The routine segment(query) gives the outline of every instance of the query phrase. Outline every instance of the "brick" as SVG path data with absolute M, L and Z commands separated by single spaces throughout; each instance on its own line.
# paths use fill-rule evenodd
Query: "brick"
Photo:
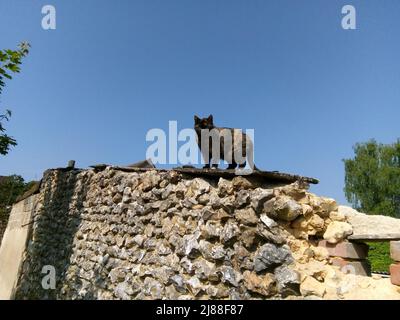
M 392 264 L 390 267 L 390 269 L 391 283 L 395 285 L 400 286 L 400 263 L 396 263 L 398 264 Z
M 368 245 L 361 243 L 353 243 L 345 241 L 334 244 L 329 243 L 325 240 L 321 240 L 323 241 L 319 241 L 318 245 L 327 249 L 330 256 L 335 257 L 339 257 L 351 259 L 365 259 L 368 255 Z
M 331 259 L 331 264 L 335 266 L 337 266 L 345 273 L 353 273 L 357 275 L 368 276 L 372 275 L 371 274 L 371 269 L 369 264 L 366 260 L 354 261 L 349 261 L 345 259 L 336 257 Z
M 391 258 L 396 261 L 399 262 L 400 262 L 400 241 L 391 241 L 390 244 L 390 250 Z

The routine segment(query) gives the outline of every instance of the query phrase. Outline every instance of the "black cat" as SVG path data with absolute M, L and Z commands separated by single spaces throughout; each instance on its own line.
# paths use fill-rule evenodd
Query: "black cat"
M 206 164 L 203 168 L 210 168 L 210 162 L 213 168 L 217 168 L 220 160 L 224 160 L 229 163 L 227 169 L 246 168 L 246 158 L 251 169 L 259 170 L 255 167 L 254 162 L 253 143 L 248 135 L 244 133 L 239 129 L 220 127 L 216 127 L 213 122 L 213 115 L 202 119 L 195 115 L 194 118 L 194 128 L 197 134 L 197 141 L 205 162 Z M 213 158 L 213 149 L 215 149 L 215 155 Z M 207 138 L 208 140 L 208 149 L 207 146 Z

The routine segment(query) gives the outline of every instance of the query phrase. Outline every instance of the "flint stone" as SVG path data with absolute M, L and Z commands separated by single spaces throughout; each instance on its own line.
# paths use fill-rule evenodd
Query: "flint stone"
M 289 197 L 285 196 L 281 196 L 275 200 L 270 200 L 264 204 L 264 210 L 270 217 L 286 221 L 292 221 L 298 217 L 303 211 L 302 206 L 295 201 Z M 270 207 L 272 203 L 272 208 Z
M 197 240 L 198 239 L 198 235 L 185 235 L 183 238 L 183 254 L 189 257 L 196 257 L 199 251 L 199 244 Z
M 209 194 L 209 200 L 208 205 L 209 205 L 215 210 L 221 208 L 221 204 L 219 195 L 218 194 L 216 191 L 211 191 Z
M 210 261 L 220 260 L 224 259 L 225 255 L 225 251 L 222 245 L 217 245 L 219 244 L 214 245 L 204 240 L 201 240 L 199 246 L 200 251 L 204 258 Z
M 122 282 L 124 283 L 119 283 L 114 290 L 114 293 L 116 297 L 121 299 L 124 300 L 130 300 L 131 298 L 131 296 L 134 292 L 130 285 L 126 282 Z
M 261 272 L 266 270 L 270 270 L 280 265 L 284 264 L 288 264 L 294 261 L 290 250 L 286 245 L 282 246 L 278 246 L 271 243 L 267 243 L 260 248 L 256 257 L 254 261 L 254 270 L 257 272 Z
M 163 243 L 162 242 L 160 246 L 158 246 L 157 250 L 159 255 L 168 255 L 172 253 L 172 249 L 171 251 L 170 247 Z
M 232 267 L 227 266 L 222 266 L 219 270 L 220 275 L 221 273 L 221 279 L 226 283 L 228 283 L 235 287 L 239 287 L 239 283 L 242 279 L 242 277 L 239 272 L 235 271 Z
M 220 239 L 222 243 L 226 243 L 237 237 L 240 233 L 240 231 L 237 225 L 234 223 L 230 221 L 228 221 L 225 225 L 221 233 L 220 238 Z
M 217 271 L 214 264 L 203 259 L 198 259 L 200 260 L 196 260 L 193 264 L 194 270 L 195 268 L 195 275 L 201 280 L 205 281 L 207 280 L 217 282 L 215 281 L 219 281 L 219 277 L 217 273 Z
M 202 236 L 206 239 L 212 239 L 219 238 L 222 228 L 220 224 L 218 222 L 214 221 L 207 221 L 206 225 L 204 226 L 203 227 L 202 232 Z
M 273 228 L 277 226 L 278 226 L 278 225 L 274 220 L 270 218 L 265 214 L 261 214 L 260 219 L 269 229 Z
M 173 285 L 170 285 L 165 287 L 165 291 L 166 299 L 171 300 L 178 300 L 180 295 L 178 291 L 177 291 Z
M 220 200 L 220 204 L 223 209 L 227 212 L 229 213 L 233 213 L 235 206 L 235 198 L 232 194 L 232 196 L 225 197 Z
M 155 187 L 157 187 L 161 180 L 161 179 L 157 172 L 155 171 L 151 171 L 144 175 L 143 176 L 143 180 L 141 185 L 141 189 L 145 192 L 149 191 L 150 190 Z
M 257 233 L 255 229 L 256 228 L 250 228 L 246 227 L 241 233 L 239 237 L 239 239 L 243 244 L 246 248 L 250 249 L 256 242 Z
M 220 299 L 225 298 L 229 296 L 229 292 L 225 285 L 220 284 L 215 286 L 214 285 L 210 285 L 206 290 L 206 292 L 209 296 L 213 298 Z
M 196 178 L 194 179 L 193 179 L 186 193 L 187 198 L 188 197 L 192 197 L 196 198 L 205 193 L 209 192 L 210 188 L 210 184 L 206 181 L 200 178 Z
M 210 210 L 206 208 L 205 207 L 202 211 L 202 217 L 204 221 L 210 220 L 217 221 L 224 221 L 229 218 L 231 217 L 225 210 L 221 208 L 217 211 L 215 212 Z
M 200 195 L 197 199 L 198 203 L 203 205 L 207 205 L 209 203 L 210 199 L 210 198 L 209 194 L 204 194 Z
M 220 178 L 218 184 L 218 194 L 221 196 L 232 195 L 234 191 L 233 188 L 232 182 L 223 178 Z
M 186 283 L 189 289 L 194 296 L 197 296 L 200 291 L 205 290 L 201 283 L 197 277 L 194 276 L 187 280 Z
M 183 257 L 180 261 L 180 264 L 182 267 L 186 272 L 186 273 L 191 274 L 194 272 L 194 268 L 193 264 L 187 257 Z
M 150 277 L 146 277 L 143 283 L 143 292 L 146 296 L 150 296 L 152 300 L 153 299 L 162 299 L 163 295 L 164 288 L 162 284 L 156 280 Z
M 276 268 L 274 273 L 277 284 L 278 291 L 281 295 L 285 297 L 289 295 L 300 295 L 300 275 L 297 271 L 293 270 L 286 266 L 281 266 Z
M 234 203 L 237 208 L 240 208 L 245 206 L 249 203 L 250 199 L 250 195 L 249 191 L 245 190 L 240 190 L 236 195 L 235 203 Z
M 173 285 L 176 290 L 181 293 L 186 293 L 187 291 L 187 289 L 185 285 L 185 282 L 182 276 L 178 275 L 173 275 L 175 276 L 170 277 L 170 281 Z
M 174 190 L 174 186 L 169 184 L 163 191 L 161 195 L 161 199 L 165 200 L 166 199 L 169 197 Z
M 238 210 L 235 211 L 235 216 L 237 220 L 241 223 L 245 225 L 255 225 L 257 224 L 259 220 L 253 208 L 249 207 L 251 208 L 247 208 Z
M 190 198 L 186 197 L 185 198 L 182 202 L 183 207 L 190 209 L 194 207 L 193 206 L 197 204 L 197 202 L 194 198 Z
M 257 225 L 257 235 L 258 235 L 263 238 L 269 242 L 270 242 L 281 245 L 286 243 L 286 239 L 281 235 L 282 231 L 280 229 L 276 228 L 270 230 L 266 228 L 261 225 Z
M 118 268 L 111 270 L 109 274 L 109 277 L 112 283 L 121 282 L 125 280 L 125 272 L 122 270 Z
M 272 189 L 268 189 L 256 188 L 251 194 L 251 205 L 256 212 L 259 213 L 262 211 L 265 202 L 273 198 L 274 196 L 274 192 Z

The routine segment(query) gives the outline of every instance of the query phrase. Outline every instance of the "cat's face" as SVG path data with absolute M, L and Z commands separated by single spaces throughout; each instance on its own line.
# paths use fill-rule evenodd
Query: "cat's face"
M 199 118 L 199 117 L 195 115 L 194 118 L 195 124 L 195 128 L 204 129 L 208 129 L 210 130 L 214 128 L 213 117 L 211 114 L 208 118 Z

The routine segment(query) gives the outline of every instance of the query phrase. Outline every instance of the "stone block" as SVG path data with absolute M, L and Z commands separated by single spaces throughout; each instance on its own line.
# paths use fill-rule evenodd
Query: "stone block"
M 331 259 L 331 264 L 340 268 L 342 272 L 346 273 L 350 273 L 363 276 L 370 276 L 371 274 L 371 269 L 369 264 L 366 260 L 354 261 L 344 259 L 342 258 L 336 257 Z
M 330 256 L 334 257 L 338 257 L 352 259 L 365 259 L 368 255 L 368 245 L 361 243 L 353 243 L 345 241 L 334 244 L 332 244 L 325 240 L 323 240 L 318 243 L 318 246 L 323 247 L 327 249 Z
M 391 258 L 396 261 L 399 262 L 400 262 L 400 241 L 391 241 L 390 244 L 390 250 Z
M 390 267 L 391 284 L 392 283 L 394 285 L 400 286 L 400 263 L 396 263 L 398 264 L 392 264 Z

